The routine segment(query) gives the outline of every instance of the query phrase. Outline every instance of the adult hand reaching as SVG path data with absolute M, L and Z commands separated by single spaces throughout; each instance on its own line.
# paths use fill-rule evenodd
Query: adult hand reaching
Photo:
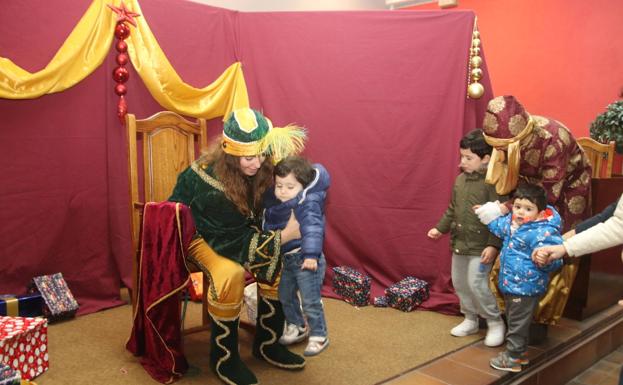
M 563 245 L 552 245 L 550 246 L 546 246 L 539 248 L 535 249 L 532 254 L 532 260 L 538 265 L 542 266 L 548 264 L 552 261 L 561 258 L 568 253 Z

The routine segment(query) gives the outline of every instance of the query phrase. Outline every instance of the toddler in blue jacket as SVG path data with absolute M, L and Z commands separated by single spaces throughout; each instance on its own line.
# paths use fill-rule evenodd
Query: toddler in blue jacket
M 278 163 L 274 168 L 275 188 L 267 192 L 264 201 L 264 220 L 263 225 L 265 230 L 283 229 L 293 214 L 300 225 L 301 238 L 285 243 L 280 250 L 283 255 L 283 266 L 279 288 L 279 299 L 282 303 L 286 320 L 285 330 L 280 340 L 282 344 L 287 345 L 302 341 L 309 335 L 308 343 L 303 355 L 312 356 L 320 353 L 328 346 L 329 342 L 321 297 L 321 289 L 326 268 L 326 261 L 322 252 L 325 225 L 324 204 L 330 180 L 327 170 L 320 164 L 311 165 L 306 159 L 298 156 L 289 156 Z M 301 305 L 297 291 L 302 301 L 302 312 Z M 307 320 L 307 327 L 302 313 Z
M 507 323 L 506 350 L 490 360 L 490 366 L 499 370 L 518 372 L 528 363 L 525 353 L 527 348 L 530 326 L 534 311 L 547 288 L 549 281 L 549 273 L 561 268 L 563 261 L 559 259 L 545 265 L 536 265 L 532 260 L 532 251 L 541 246 L 562 244 L 563 240 L 560 233 L 562 226 L 561 217 L 553 207 L 548 205 L 545 190 L 540 186 L 529 184 L 522 184 L 515 190 L 512 212 L 504 216 L 488 215 L 492 212 L 491 207 L 499 206 L 499 202 L 489 202 L 475 210 L 482 222 L 488 225 L 489 230 L 503 241 L 500 257 L 500 267 L 498 287 L 504 298 Z M 502 214 L 498 207 L 498 214 Z

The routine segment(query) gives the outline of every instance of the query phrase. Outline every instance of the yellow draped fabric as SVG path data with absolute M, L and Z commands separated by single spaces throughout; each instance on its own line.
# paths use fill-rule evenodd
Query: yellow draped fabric
M 104 60 L 111 46 L 117 16 L 106 4 L 120 6 L 122 0 L 93 0 L 91 5 L 53 58 L 43 70 L 33 73 L 26 71 L 7 58 L 0 57 L 0 98 L 13 99 L 32 99 L 47 94 L 63 91 L 75 85 L 99 67 Z M 209 119 L 220 116 L 226 117 L 234 109 L 249 106 L 247 90 L 240 62 L 234 63 L 214 82 L 203 88 L 195 88 L 183 82 L 164 54 L 152 33 L 143 15 L 135 19 L 138 27 L 130 26 L 131 34 L 127 40 L 129 53 L 133 66 L 156 101 L 164 108 L 184 115 Z M 123 0 L 129 10 L 142 14 L 137 0 Z
M 0 97 L 8 99 L 30 99 L 39 97 L 46 94 L 63 91 L 75 85 L 95 70 L 104 60 L 114 37 L 114 27 L 116 23 L 113 13 L 102 0 L 95 0 L 88 9 L 59 50 L 45 68 L 35 73 L 31 73 L 14 64 L 10 59 L 0 57 Z

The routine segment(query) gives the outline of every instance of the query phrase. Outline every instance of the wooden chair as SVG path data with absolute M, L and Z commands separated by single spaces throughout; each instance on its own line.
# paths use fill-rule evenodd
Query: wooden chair
M 614 156 L 615 144 L 614 140 L 606 144 L 601 143 L 589 137 L 577 138 L 578 143 L 588 157 L 592 167 L 592 178 L 610 178 L 612 175 L 612 167 Z
M 199 119 L 194 123 L 173 112 L 162 111 L 146 119 L 138 119 L 132 114 L 126 114 L 126 122 L 128 145 L 128 169 L 130 192 L 131 239 L 134 253 L 138 252 L 139 233 L 142 221 L 142 212 L 145 202 L 159 202 L 167 200 L 171 194 L 176 182 L 178 174 L 188 167 L 198 156 L 201 148 L 206 146 L 206 119 Z M 184 333 L 202 330 L 209 324 L 207 295 L 208 277 L 204 274 L 203 278 L 204 284 L 202 303 L 202 325 L 195 328 L 185 329 Z M 134 287 L 137 287 L 138 272 L 137 259 L 134 257 L 133 268 Z M 136 290 L 132 291 L 132 306 L 136 307 Z

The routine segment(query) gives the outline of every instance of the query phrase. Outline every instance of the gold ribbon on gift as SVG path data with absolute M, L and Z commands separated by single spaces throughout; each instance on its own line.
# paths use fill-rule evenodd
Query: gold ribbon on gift
M 3 300 L 6 304 L 7 317 L 8 316 L 18 316 L 19 314 L 19 302 L 17 298 L 13 296 L 7 295 L 2 295 L 1 297 L 0 295 L 0 300 Z
M 496 186 L 496 192 L 501 195 L 506 195 L 516 188 L 519 176 L 520 158 L 520 142 L 530 134 L 532 133 L 534 126 L 534 121 L 531 115 L 525 127 L 517 136 L 507 139 L 495 138 L 484 134 L 486 142 L 493 147 L 491 158 L 488 167 L 485 182 Z M 507 155 L 505 158 L 504 149 L 506 150 Z M 504 162 L 507 157 L 506 163 Z

